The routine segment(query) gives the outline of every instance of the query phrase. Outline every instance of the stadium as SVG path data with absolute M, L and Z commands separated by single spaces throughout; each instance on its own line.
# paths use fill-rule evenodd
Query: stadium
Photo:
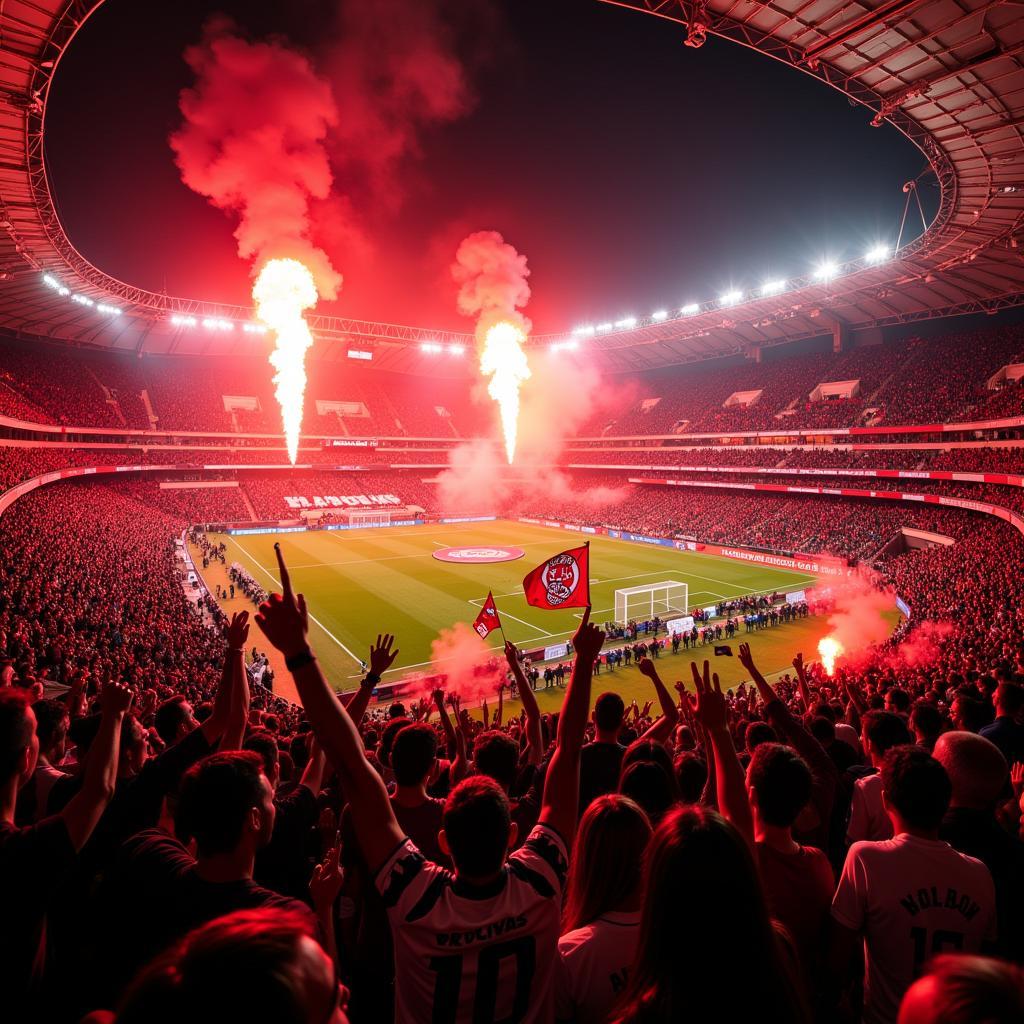
M 671 1021 L 696 1016 L 877 1024 L 1024 1020 L 1024 15 L 1002 0 L 906 0 L 768 4 L 747 0 L 573 0 L 564 4 L 387 0 L 284 4 L 195 1 L 141 12 L 124 0 L 11 0 L 0 7 L 0 746 L 4 767 L 0 829 L 0 980 L 12 1021 Z

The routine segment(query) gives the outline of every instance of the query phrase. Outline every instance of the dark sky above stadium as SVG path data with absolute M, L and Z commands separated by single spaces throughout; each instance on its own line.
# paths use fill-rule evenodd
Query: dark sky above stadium
M 712 36 L 700 51 L 684 47 L 682 30 L 665 21 L 586 0 L 433 0 L 450 17 L 476 100 L 464 118 L 425 130 L 416 156 L 402 163 L 397 189 L 385 202 L 336 173 L 337 193 L 349 195 L 370 245 L 351 252 L 341 241 L 330 254 L 346 282 L 333 311 L 363 318 L 432 326 L 469 327 L 456 313 L 448 268 L 459 240 L 470 231 L 495 228 L 529 258 L 533 296 L 528 312 L 539 330 L 550 331 L 715 297 L 731 287 L 754 287 L 765 279 L 801 275 L 819 258 L 857 256 L 876 240 L 894 241 L 904 201 L 901 185 L 924 168 L 924 158 L 893 127 L 870 128 L 870 114 L 810 77 Z M 166 138 L 179 124 L 178 93 L 193 82 L 182 56 L 212 13 L 226 13 L 253 39 L 280 33 L 326 69 L 339 0 L 179 0 L 173 5 L 108 0 L 74 40 L 55 78 L 47 123 L 48 157 L 58 208 L 72 241 L 93 263 L 119 278 L 174 294 L 248 304 L 249 267 L 236 256 L 232 221 L 182 184 Z M 928 184 L 922 195 L 932 209 L 938 190 Z

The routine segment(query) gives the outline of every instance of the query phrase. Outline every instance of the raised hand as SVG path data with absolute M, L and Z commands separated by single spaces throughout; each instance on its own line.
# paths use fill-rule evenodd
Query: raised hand
M 249 611 L 235 612 L 225 628 L 225 639 L 230 650 L 243 650 L 247 640 L 249 631 Z
M 510 641 L 506 641 L 504 649 L 504 653 L 509 666 L 514 670 L 519 663 L 519 652 L 517 647 Z
M 1015 762 L 1011 768 L 1010 775 L 1010 779 L 1013 791 L 1018 801 L 1024 793 L 1024 763 L 1019 762 Z
M 705 660 L 703 664 L 703 673 L 699 671 L 696 663 L 691 661 L 691 668 L 697 693 L 695 711 L 696 718 L 709 732 L 727 729 L 728 719 L 726 700 L 721 688 L 717 673 L 711 674 L 709 661 Z
M 598 627 L 590 624 L 591 606 L 588 605 L 578 628 L 573 638 L 573 646 L 578 659 L 582 659 L 583 663 L 592 665 L 600 651 L 605 639 L 605 632 Z
M 805 665 L 802 653 L 798 652 L 794 658 L 792 664 L 799 677 L 803 677 L 805 673 Z
M 340 840 L 328 850 L 322 863 L 315 865 L 310 882 L 310 893 L 314 904 L 319 910 L 332 908 L 341 890 L 344 880 L 344 872 L 340 865 L 341 845 Z
M 738 649 L 738 659 L 741 665 L 749 672 L 753 672 L 755 668 L 754 661 L 751 652 L 749 643 L 740 643 Z
M 657 673 L 653 662 L 650 658 L 644 657 L 638 664 L 639 671 L 646 677 L 653 679 Z
M 134 695 L 130 688 L 122 684 L 111 681 L 104 686 L 100 697 L 101 712 L 105 715 L 124 715 L 129 709 L 132 703 Z
M 394 642 L 394 636 L 390 634 L 378 634 L 375 644 L 371 646 L 369 664 L 371 673 L 381 677 L 390 667 L 399 653 L 399 649 L 391 650 Z
M 443 710 L 445 699 L 445 693 L 441 688 L 433 689 L 431 696 L 435 704 L 438 708 Z
M 260 605 L 255 620 L 270 643 L 288 658 L 307 650 L 308 614 L 303 594 L 294 595 L 286 565 L 279 544 L 274 544 L 282 583 L 283 594 L 271 594 L 265 602 Z

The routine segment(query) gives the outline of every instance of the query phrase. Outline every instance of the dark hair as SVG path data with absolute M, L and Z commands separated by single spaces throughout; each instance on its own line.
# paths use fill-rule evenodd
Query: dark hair
M 983 702 L 968 694 L 961 693 L 956 696 L 955 701 L 959 709 L 959 715 L 963 728 L 968 731 L 977 732 L 991 721 L 990 709 Z
M 265 730 L 256 730 L 247 737 L 243 744 L 243 750 L 258 753 L 262 760 L 264 772 L 268 777 L 272 777 L 279 769 L 280 763 L 280 752 L 276 738 L 273 734 Z
M 672 758 L 665 746 L 661 743 L 649 740 L 637 739 L 628 746 L 623 756 L 620 771 L 635 763 L 643 761 L 652 762 L 661 766 L 668 774 L 672 774 L 673 770 Z
M 582 927 L 592 922 L 602 914 L 616 909 L 637 892 L 641 883 L 643 855 L 652 832 L 651 825 L 645 813 L 634 801 L 617 794 L 606 794 L 595 799 L 586 810 L 579 824 L 572 855 L 563 920 L 563 932 Z
M 412 786 L 423 782 L 429 774 L 436 758 L 437 750 L 437 737 L 435 731 L 429 725 L 422 723 L 414 723 L 403 728 L 395 738 L 391 753 L 391 764 L 398 784 L 404 786 Z
M 383 764 L 390 764 L 390 754 L 395 738 L 400 731 L 411 723 L 410 719 L 403 717 L 393 717 L 382 730 L 381 739 L 377 752 Z
M 188 699 L 181 694 L 177 694 L 162 702 L 157 708 L 154 718 L 154 726 L 158 734 L 165 743 L 173 744 L 179 730 L 188 720 L 188 714 L 185 708 Z
M 230 851 L 237 845 L 242 834 L 246 818 L 252 808 L 262 802 L 263 761 L 259 754 L 251 751 L 233 751 L 210 755 L 192 766 L 183 778 L 175 818 L 176 831 L 184 841 L 195 837 L 199 854 L 207 856 Z
M 305 937 L 314 938 L 306 917 L 290 910 L 265 908 L 238 911 L 200 926 L 151 964 L 135 979 L 123 998 L 117 1014 L 117 1024 L 170 1024 L 186 1020 L 200 1024 L 219 1024 L 224 1021 L 273 1021 L 277 1024 L 307 1024 L 309 1009 L 304 1003 L 305 990 L 295 971 L 299 942 Z
M 751 723 L 746 730 L 744 738 L 746 750 L 752 754 L 759 746 L 765 743 L 775 743 L 778 739 L 777 733 L 770 725 L 764 722 L 756 721 Z
M 900 745 L 911 743 L 912 739 L 904 719 L 895 713 L 882 710 L 872 710 L 865 714 L 862 721 L 863 732 L 869 742 L 883 755 L 891 748 Z
M 912 727 L 933 744 L 942 733 L 945 722 L 944 717 L 937 707 L 927 701 L 919 699 L 913 705 L 910 716 L 910 722 Z
M 674 770 L 679 788 L 681 800 L 687 803 L 697 803 L 700 799 L 708 779 L 708 767 L 706 761 L 697 754 L 691 751 L 687 751 L 677 756 L 674 766 Z
M 1012 716 L 1018 715 L 1024 706 L 1024 687 L 1012 682 L 1004 682 L 999 684 L 996 693 L 996 699 L 1000 707 L 1008 714 Z
M 511 826 L 510 804 L 503 790 L 491 777 L 477 775 L 464 780 L 448 795 L 443 812 L 443 825 L 453 862 L 459 872 L 470 877 L 483 878 L 499 870 L 504 862 L 507 853 Z
M 480 734 L 475 740 L 473 759 L 476 771 L 494 780 L 505 789 L 509 790 L 515 781 L 519 757 L 518 745 L 506 734 L 497 730 L 489 730 Z
M 679 799 L 678 787 L 673 772 L 662 764 L 654 761 L 640 760 L 628 765 L 623 768 L 619 779 L 618 792 L 636 802 L 645 812 L 653 825 L 657 825 L 668 811 Z
M 958 953 L 939 955 L 928 964 L 927 973 L 917 980 L 905 999 L 905 1004 L 915 1003 L 922 997 L 931 1009 L 931 1020 L 937 1024 L 1015 1024 L 1024 1019 L 1024 973 L 1020 966 L 1000 960 Z
M 625 707 L 623 699 L 617 693 L 607 692 L 601 694 L 597 699 L 594 706 L 594 718 L 595 724 L 600 731 L 607 732 L 616 731 L 621 728 L 625 713 Z
M 17 770 L 23 751 L 30 746 L 34 730 L 28 712 L 31 706 L 27 693 L 15 688 L 4 688 L 0 693 L 0 778 L 9 779 Z
M 810 722 L 808 728 L 813 737 L 823 746 L 828 747 L 836 740 L 836 730 L 834 721 L 828 717 L 822 716 L 816 716 Z
M 753 753 L 747 774 L 747 781 L 756 794 L 758 810 L 761 818 L 769 825 L 788 828 L 793 824 L 810 799 L 812 790 L 812 777 L 808 765 L 791 747 L 777 743 L 763 743 Z
M 911 704 L 911 699 L 909 693 L 905 690 L 899 687 L 894 687 L 889 689 L 887 694 L 893 706 L 897 712 L 903 713 L 907 712 Z
M 633 1022 L 678 1021 L 692 1015 L 696 994 L 705 993 L 714 999 L 718 1017 L 724 1020 L 754 1019 L 804 1022 L 809 1016 L 771 920 L 750 848 L 736 829 L 716 812 L 696 804 L 673 809 L 660 824 L 649 843 L 644 866 L 644 901 L 637 951 L 622 998 L 612 1019 Z M 744 984 L 736 984 L 735 963 L 722 951 L 730 949 L 744 950 Z
M 881 769 L 882 786 L 886 800 L 910 826 L 926 830 L 938 829 L 950 802 L 952 790 L 951 782 L 941 763 L 920 747 L 908 744 L 892 748 L 886 754 Z
M 36 720 L 36 734 L 39 739 L 40 748 L 46 750 L 66 736 L 70 722 L 69 712 L 66 705 L 59 700 L 43 698 L 31 704 Z

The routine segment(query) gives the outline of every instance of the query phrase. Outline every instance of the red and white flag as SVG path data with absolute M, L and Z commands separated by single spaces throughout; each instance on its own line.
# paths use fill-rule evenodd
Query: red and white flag
M 550 610 L 575 607 L 587 607 L 590 603 L 589 578 L 589 544 L 554 555 L 524 578 L 523 585 L 527 603 L 533 606 Z
M 485 602 L 473 625 L 474 629 L 482 639 L 486 639 L 493 630 L 500 629 L 501 625 L 496 606 L 491 592 L 489 591 Z

